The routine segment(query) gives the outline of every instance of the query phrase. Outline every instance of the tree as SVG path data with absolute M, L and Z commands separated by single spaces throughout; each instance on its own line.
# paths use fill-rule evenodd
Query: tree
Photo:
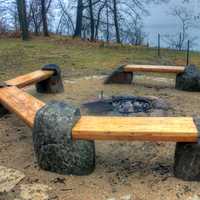
M 76 22 L 76 26 L 75 30 L 74 37 L 81 37 L 82 26 L 83 14 L 83 0 L 78 0 L 77 3 Z
M 155 2 L 164 2 L 169 0 L 53 0 L 27 0 L 25 9 L 27 10 L 27 28 L 38 36 L 42 31 L 45 36 L 49 36 L 49 30 L 62 35 L 71 35 L 93 41 L 97 39 L 107 41 L 115 41 L 119 43 L 123 42 L 140 45 L 144 40 L 145 35 L 142 30 L 142 20 L 148 12 L 146 3 Z M 0 11 L 2 7 L 4 11 L 0 13 L 1 26 L 3 31 L 19 31 L 19 22 L 18 17 L 16 19 L 16 14 L 18 16 L 18 12 L 16 12 L 16 1 L 26 1 L 24 0 L 0 0 Z M 52 1 L 54 8 L 50 7 Z M 14 4 L 10 2 L 15 2 Z
M 139 0 L 141 1 L 135 0 L 76 0 L 76 23 L 75 28 L 74 37 L 90 38 L 91 41 L 100 37 L 104 40 L 114 40 L 114 36 L 116 42 L 121 43 L 121 39 L 127 34 L 125 33 L 127 29 L 126 25 L 133 24 L 134 18 L 145 15 L 149 12 L 145 9 L 146 3 L 156 3 L 167 2 L 170 0 Z M 128 37 L 131 35 L 128 33 Z M 137 32 L 139 37 L 139 32 Z
M 178 18 L 179 21 L 181 25 L 181 30 L 179 36 L 179 38 L 177 44 L 176 44 L 178 49 L 180 50 L 182 49 L 185 42 L 188 36 L 188 30 L 192 25 L 193 16 L 191 15 L 190 11 L 187 10 L 187 8 L 180 6 L 181 7 L 174 8 L 172 11 L 171 15 L 172 15 Z
M 28 19 L 29 29 L 33 32 L 34 32 L 37 37 L 40 33 L 42 29 L 43 33 L 44 36 L 49 36 L 49 25 L 50 21 L 51 20 L 47 19 L 47 15 L 50 16 L 51 12 L 49 11 L 51 11 L 50 7 L 51 7 L 52 0 L 28 0 L 29 4 L 27 5 L 28 11 Z
M 89 0 L 89 6 L 90 20 L 90 28 L 91 32 L 90 39 L 92 41 L 94 41 L 94 38 L 95 34 L 94 36 L 95 32 L 95 25 L 93 11 L 93 4 L 92 0 Z
M 108 4 L 106 1 L 106 41 L 109 42 L 109 36 L 110 38 L 109 29 L 109 11 Z
M 60 14 L 58 24 L 56 29 L 56 33 L 61 34 L 73 35 L 74 33 L 75 27 L 74 29 L 73 17 L 72 17 L 70 12 L 71 8 L 71 4 L 66 4 L 66 2 L 62 0 L 58 0 L 58 10 L 59 8 L 61 12 L 59 12 Z
M 82 33 L 82 30 L 84 30 L 84 36 L 86 32 L 87 29 L 89 28 L 84 25 L 89 24 L 90 28 L 90 40 L 93 41 L 94 41 L 95 37 L 95 23 L 98 21 L 94 19 L 94 6 L 100 2 L 101 2 L 101 0 L 97 0 L 95 1 L 91 0 L 87 0 L 83 2 L 83 0 L 78 0 L 77 3 L 77 11 L 76 22 L 76 26 L 75 30 L 74 37 L 81 37 Z M 85 10 L 86 12 L 86 14 L 84 16 L 83 13 Z M 85 20 L 85 24 L 83 24 L 83 20 Z M 90 21 L 88 24 L 88 20 Z
M 121 43 L 119 29 L 119 23 L 118 14 L 118 10 L 117 1 L 115 0 L 113 0 L 113 8 L 114 20 L 116 35 L 116 39 L 117 43 Z
M 127 24 L 125 29 L 124 30 L 122 41 L 125 43 L 131 44 L 134 45 L 140 45 L 144 44 L 144 39 L 146 36 L 145 32 L 143 30 L 143 24 L 140 17 L 139 16 L 135 16 L 137 17 L 133 18 L 131 22 Z
M 99 27 L 102 22 L 99 20 L 101 20 L 101 16 L 102 12 L 105 7 L 107 3 L 107 0 L 104 0 L 101 5 L 99 5 L 97 12 L 97 17 L 95 29 L 95 39 L 98 39 L 99 33 Z M 107 12 L 107 16 L 108 18 L 108 14 Z
M 41 13 L 43 28 L 43 32 L 44 36 L 47 36 L 48 38 L 49 34 L 48 29 L 47 16 L 46 1 L 47 0 L 41 0 Z
M 40 0 L 32 0 L 30 3 L 29 19 L 29 27 L 33 29 L 31 30 L 34 31 L 35 35 L 38 36 L 39 34 L 42 21 L 41 18 L 41 7 Z
M 193 23 L 194 17 L 191 11 L 184 6 L 175 6 L 169 14 L 177 18 L 180 25 L 179 33 L 174 34 L 170 35 L 165 35 L 165 40 L 170 46 L 170 47 L 174 48 L 178 50 L 182 50 L 186 45 L 186 44 L 189 39 L 192 45 L 194 43 L 195 38 L 193 38 L 189 36 L 189 29 L 194 25 Z
M 22 36 L 23 41 L 24 40 L 28 40 L 29 38 L 28 26 L 27 19 L 26 8 L 26 4 L 25 0 L 18 0 L 16 1 L 17 3 L 18 14 L 19 20 L 20 28 Z

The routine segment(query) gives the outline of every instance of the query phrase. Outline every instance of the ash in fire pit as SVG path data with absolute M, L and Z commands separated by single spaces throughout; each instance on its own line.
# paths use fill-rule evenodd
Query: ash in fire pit
M 98 100 L 90 102 L 88 102 L 82 105 L 82 109 L 85 114 L 98 115 L 122 116 L 166 116 L 167 114 L 168 106 L 162 99 L 149 97 L 149 98 L 145 97 L 131 96 L 112 96 L 114 97 L 103 99 L 105 98 L 102 98 Z
M 121 97 L 112 97 L 112 101 L 111 101 L 113 108 L 115 111 L 123 114 L 127 114 L 143 112 L 149 112 L 152 107 L 152 102 L 144 98 L 138 97 L 123 97 L 119 96 Z

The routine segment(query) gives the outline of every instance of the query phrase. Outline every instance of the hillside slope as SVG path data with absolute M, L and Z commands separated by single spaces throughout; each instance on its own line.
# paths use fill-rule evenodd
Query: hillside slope
M 62 67 L 65 77 L 76 76 L 99 74 L 104 74 L 109 72 L 113 68 L 120 64 L 129 63 L 147 64 L 180 65 L 184 65 L 186 62 L 186 52 L 177 52 L 172 50 L 162 49 L 161 52 L 161 58 L 158 57 L 156 49 L 152 48 L 128 46 L 124 46 L 113 44 L 105 44 L 101 42 L 94 43 L 86 42 L 79 40 L 75 40 L 65 37 L 53 36 L 49 38 L 43 38 L 41 37 L 33 38 L 28 42 L 23 42 L 19 39 L 0 39 L 0 80 L 5 80 L 20 74 L 26 73 L 37 69 L 43 65 L 49 63 L 54 63 L 58 64 Z M 191 55 L 191 63 L 200 65 L 200 54 L 192 52 Z

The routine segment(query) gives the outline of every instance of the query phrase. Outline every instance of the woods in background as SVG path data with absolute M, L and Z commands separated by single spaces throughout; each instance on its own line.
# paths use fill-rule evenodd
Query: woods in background
M 135 45 L 142 45 L 146 36 L 145 32 L 143 30 L 143 18 L 149 15 L 148 8 L 149 4 L 167 3 L 171 0 L 69 0 L 0 0 L 0 33 L 9 32 L 20 32 L 23 40 L 29 40 L 29 32 L 33 33 L 37 36 L 42 34 L 45 36 L 49 36 L 49 32 L 61 35 L 68 35 L 85 39 L 92 41 L 98 40 L 109 41 L 114 41 L 118 43 L 125 43 Z M 179 40 L 175 42 L 171 35 L 165 38 L 174 47 L 180 48 L 180 45 L 183 46 L 183 40 L 186 36 L 187 26 L 184 31 L 182 31 Z M 185 15 L 181 13 L 172 13 L 181 19 L 184 26 L 184 21 L 180 16 Z M 185 0 L 182 0 L 184 4 Z
M 49 20 L 48 22 L 49 9 L 51 6 L 51 0 L 33 0 L 29 1 L 25 0 L 5 0 L 7 1 L 2 0 L 1 2 L 0 0 L 0 33 L 9 32 L 21 32 L 22 39 L 24 40 L 28 40 L 29 38 L 29 32 L 34 32 L 36 36 L 40 34 L 41 34 L 42 31 L 44 36 L 49 36 L 48 26 Z

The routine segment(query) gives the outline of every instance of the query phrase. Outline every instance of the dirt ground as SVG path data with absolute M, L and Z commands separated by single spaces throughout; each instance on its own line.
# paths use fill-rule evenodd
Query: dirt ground
M 13 189 L 6 193 L 0 193 L 0 200 L 41 200 L 45 199 L 56 200 L 136 200 L 175 200 L 179 199 L 184 200 L 196 200 L 200 199 L 200 183 L 196 182 L 185 182 L 174 177 L 173 172 L 174 143 L 128 142 L 96 142 L 96 169 L 90 176 L 64 176 L 44 171 L 39 169 L 34 157 L 32 141 L 31 130 L 13 114 L 4 116 L 0 121 L 0 165 L 9 168 L 13 168 L 22 172 L 25 176 Z M 33 87 L 25 89 L 33 95 L 45 101 L 53 100 L 63 100 L 79 106 L 84 102 L 98 97 L 103 90 L 105 96 L 118 95 L 130 95 L 153 96 L 159 97 L 169 102 L 171 108 L 170 112 L 172 116 L 196 116 L 200 115 L 200 93 L 178 91 L 174 89 L 174 79 L 158 78 L 146 76 L 137 76 L 133 85 L 103 85 L 103 77 L 86 77 L 73 80 L 65 80 L 65 94 L 49 95 L 37 94 Z M 0 185 L 4 184 L 0 180 Z

